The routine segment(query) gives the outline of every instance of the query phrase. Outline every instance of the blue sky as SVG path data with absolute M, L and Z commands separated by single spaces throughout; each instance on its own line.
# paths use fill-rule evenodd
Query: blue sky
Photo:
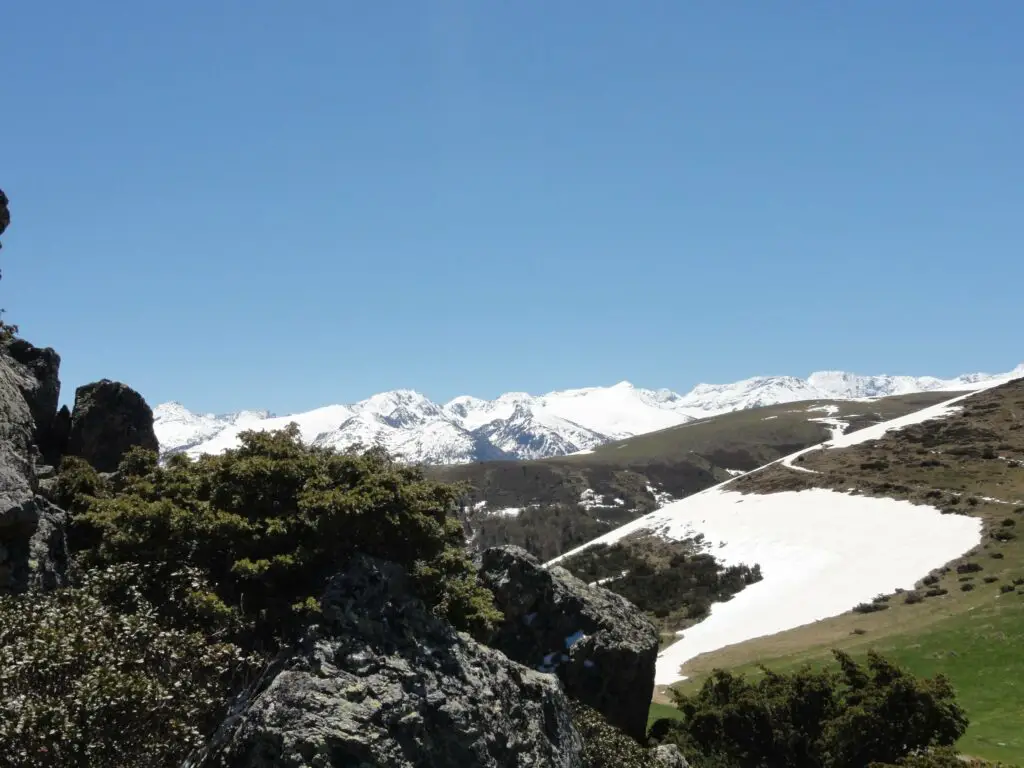
M 1011 0 L 974 4 L 951 0 L 726 3 L 671 0 L 501 3 L 472 0 L 354 3 L 337 0 L 181 0 L 174 2 L 10 3 L 0 23 L 0 185 L 12 199 L 13 222 L 0 253 L 0 304 L 28 339 L 61 352 L 65 401 L 77 385 L 106 376 L 130 383 L 154 403 L 175 399 L 204 412 L 261 406 L 283 414 L 405 386 L 436 399 L 616 383 L 678 389 L 765 373 L 806 374 L 817 369 L 948 375 L 970 370 L 1005 371 L 1022 360 L 1024 206 L 1024 4 Z

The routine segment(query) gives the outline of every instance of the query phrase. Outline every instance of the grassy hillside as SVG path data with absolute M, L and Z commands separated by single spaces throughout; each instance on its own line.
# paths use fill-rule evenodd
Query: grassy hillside
M 983 522 L 981 542 L 972 551 L 921 579 L 914 591 L 882 596 L 845 614 L 779 634 L 742 643 L 695 658 L 682 667 L 690 679 L 676 687 L 693 691 L 714 667 L 753 672 L 759 663 L 784 671 L 805 662 L 828 664 L 830 648 L 839 648 L 860 656 L 873 647 L 918 674 L 947 674 L 971 717 L 971 726 L 959 746 L 965 754 L 1024 765 L 1024 633 L 1024 382 L 1018 381 L 969 397 L 958 414 L 907 428 L 878 440 L 843 449 L 810 452 L 798 464 L 813 474 L 776 465 L 735 481 L 735 491 L 762 493 L 818 487 L 896 498 L 935 506 L 945 513 L 976 516 Z M 823 525 L 827 525 L 827 508 L 822 510 Z
M 427 468 L 429 475 L 442 481 L 467 483 L 471 490 L 465 499 L 463 517 L 477 548 L 504 543 L 519 544 L 545 561 L 653 510 L 668 501 L 686 496 L 830 437 L 829 428 L 818 419 L 826 416 L 826 407 L 834 406 L 833 417 L 849 422 L 849 432 L 900 416 L 953 397 L 951 392 L 897 396 L 866 402 L 834 401 L 806 401 L 746 410 L 701 420 L 601 446 L 591 453 L 536 461 L 501 461 Z

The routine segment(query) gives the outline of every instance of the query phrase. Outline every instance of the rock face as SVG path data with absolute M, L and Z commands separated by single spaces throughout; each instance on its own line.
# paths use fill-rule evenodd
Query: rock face
M 59 368 L 62 358 L 51 348 L 38 348 L 24 340 L 15 338 L 7 344 L 7 350 L 12 358 L 25 369 L 20 379 L 21 392 L 27 403 L 35 426 L 33 438 L 47 464 L 57 464 L 66 436 L 61 434 L 57 424 L 58 405 L 60 393 Z
M 124 384 L 104 379 L 78 388 L 71 416 L 67 453 L 83 458 L 101 472 L 114 472 L 123 456 L 134 445 L 158 452 L 159 446 L 153 427 L 153 412 L 139 393 Z
M 9 225 L 11 220 L 9 208 L 8 209 L 9 200 L 2 190 L 0 190 L 0 235 L 2 235 Z
M 65 536 L 66 514 L 38 495 L 36 464 L 39 452 L 34 440 L 37 425 L 33 419 L 32 394 L 45 390 L 45 386 L 34 378 L 32 369 L 12 357 L 5 346 L 0 349 L 0 592 L 23 592 L 32 585 L 50 587 L 63 583 L 67 559 Z
M 518 665 L 499 652 L 478 643 L 432 615 L 422 602 L 411 594 L 405 572 L 397 565 L 361 556 L 331 582 L 322 601 L 324 625 L 306 640 L 303 652 L 277 665 L 268 676 L 269 682 L 240 705 L 215 736 L 207 754 L 189 765 L 259 768 L 343 767 L 433 768 L 579 768 L 583 743 L 572 724 L 569 702 L 555 678 Z
M 546 568 L 522 548 L 505 546 L 488 549 L 482 554 L 480 574 L 485 584 L 495 593 L 497 606 L 505 613 L 505 620 L 490 643 L 513 659 L 540 671 L 556 673 L 568 694 L 598 711 L 611 723 L 641 742 L 645 741 L 647 716 L 653 690 L 658 641 L 656 628 L 637 608 L 620 596 L 600 587 L 590 587 L 561 567 Z

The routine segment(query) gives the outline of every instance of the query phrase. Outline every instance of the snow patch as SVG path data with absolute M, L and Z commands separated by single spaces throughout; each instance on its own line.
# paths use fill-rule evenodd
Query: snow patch
M 668 685 L 684 679 L 678 667 L 698 655 L 757 637 L 770 635 L 837 615 L 880 594 L 899 588 L 912 588 L 917 580 L 934 568 L 960 556 L 980 541 L 981 520 L 959 515 L 942 515 L 937 509 L 890 499 L 856 496 L 820 489 L 762 495 L 746 495 L 720 490 L 685 499 L 658 512 L 666 516 L 662 534 L 674 539 L 685 538 L 696 527 L 710 539 L 723 542 L 716 554 L 726 565 L 759 563 L 764 578 L 726 602 L 713 604 L 709 618 L 682 633 L 682 638 L 658 655 L 656 685 Z

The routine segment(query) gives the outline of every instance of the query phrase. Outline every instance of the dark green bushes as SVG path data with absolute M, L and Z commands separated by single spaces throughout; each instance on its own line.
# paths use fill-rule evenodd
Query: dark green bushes
M 489 593 L 480 585 L 464 547 L 462 527 L 451 515 L 460 492 L 459 488 L 425 480 L 418 470 L 396 464 L 378 449 L 359 455 L 303 446 L 294 427 L 278 432 L 243 432 L 240 448 L 192 461 L 184 455 L 173 456 L 165 467 L 158 467 L 155 456 L 137 449 L 126 456 L 112 482 L 105 482 L 77 461 L 65 466 L 54 494 L 76 513 L 72 540 L 80 549 L 78 561 L 85 569 L 130 562 L 141 566 L 143 595 L 169 612 L 168 621 L 222 633 L 248 648 L 269 650 L 294 638 L 313 617 L 324 582 L 356 551 L 388 559 L 408 567 L 425 601 L 459 628 L 484 634 L 497 616 Z M 185 567 L 194 568 L 205 584 L 189 592 L 184 604 L 167 600 L 170 576 Z
M 132 584 L 137 580 L 130 566 L 117 566 L 87 574 L 79 588 L 0 598 L 0 744 L 4 744 L 1 763 L 12 768 L 105 768 L 109 766 L 177 766 L 190 749 L 200 744 L 221 717 L 228 692 L 254 670 L 255 660 L 231 644 L 211 642 L 201 633 L 163 627 L 155 609 Z
M 587 583 L 608 580 L 602 586 L 621 595 L 671 629 L 701 620 L 708 615 L 713 603 L 727 600 L 747 586 L 763 579 L 759 566 L 736 565 L 725 567 L 711 555 L 701 551 L 697 541 L 667 542 L 656 537 L 644 537 L 635 539 L 627 539 L 612 545 L 595 545 L 562 562 L 562 566 Z
M 945 678 L 920 680 L 871 651 L 864 666 L 842 652 L 834 652 L 839 665 L 839 671 L 804 668 L 792 674 L 776 674 L 764 668 L 764 677 L 756 682 L 725 671 L 716 670 L 695 695 L 674 694 L 684 719 L 678 721 L 660 720 L 652 727 L 652 736 L 662 742 L 676 742 L 686 753 L 740 768 L 782 767 L 787 768 L 861 768 L 875 762 L 892 763 L 925 748 L 951 745 L 965 732 L 968 722 L 964 712 L 955 702 L 953 690 Z

